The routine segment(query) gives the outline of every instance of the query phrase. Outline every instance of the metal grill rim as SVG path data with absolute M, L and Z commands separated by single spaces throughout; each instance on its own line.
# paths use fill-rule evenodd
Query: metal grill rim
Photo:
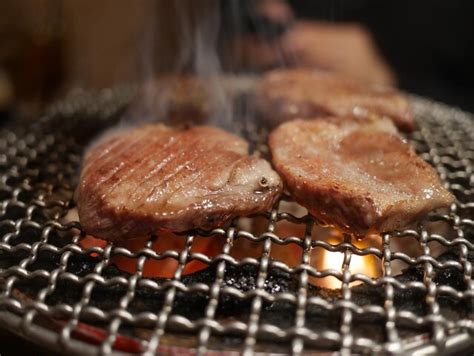
M 225 334 L 236 334 L 242 336 L 243 344 L 240 350 L 247 355 L 259 350 L 259 344 L 268 339 L 278 341 L 290 340 L 288 351 L 299 355 L 324 344 L 345 354 L 352 352 L 401 352 L 420 347 L 442 351 L 468 342 L 464 337 L 474 332 L 473 313 L 462 319 L 450 320 L 440 313 L 439 297 L 444 296 L 457 302 L 474 300 L 474 284 L 469 254 L 474 253 L 474 241 L 467 237 L 474 225 L 473 213 L 464 214 L 474 209 L 474 179 L 472 174 L 474 161 L 474 115 L 420 97 L 410 96 L 420 128 L 410 139 L 425 159 L 435 166 L 441 178 L 459 199 L 447 213 L 431 215 L 430 220 L 446 223 L 456 236 L 450 239 L 429 232 L 423 227 L 382 235 L 382 247 L 357 248 L 348 239 L 337 245 L 310 238 L 314 220 L 308 216 L 299 217 L 280 211 L 278 205 L 264 217 L 267 222 L 266 232 L 257 235 L 240 229 L 235 223 L 229 228 L 197 233 L 204 236 L 223 238 L 225 242 L 221 253 L 213 257 L 191 252 L 195 233 L 187 235 L 184 249 L 180 251 L 170 251 L 160 254 L 151 250 L 151 239 L 144 248 L 136 253 L 109 243 L 104 248 L 96 247 L 86 250 L 79 246 L 80 233 L 76 233 L 69 244 L 62 246 L 50 242 L 52 234 L 81 228 L 77 222 L 63 223 L 63 217 L 70 205 L 70 200 L 58 199 L 64 191 L 70 193 L 73 187 L 70 183 L 80 161 L 78 144 L 56 132 L 37 135 L 34 130 L 2 129 L 0 139 L 1 191 L 10 197 L 0 204 L 0 228 L 9 231 L 1 236 L 0 249 L 1 253 L 24 253 L 25 257 L 16 264 L 0 270 L 1 286 L 0 319 L 18 324 L 25 335 L 68 349 L 84 344 L 73 333 L 86 316 L 107 324 L 104 342 L 90 349 L 105 354 L 113 353 L 123 324 L 154 326 L 153 331 L 138 343 L 143 351 L 150 354 L 163 347 L 162 340 L 174 330 L 192 333 L 196 338 L 194 347 L 201 355 L 212 348 L 212 338 Z M 124 87 L 95 94 L 87 93 L 76 94 L 52 106 L 35 130 L 58 120 L 64 120 L 79 114 L 107 122 L 124 108 L 134 95 L 136 88 Z M 176 294 L 181 293 L 206 293 L 208 300 L 203 317 L 195 321 L 172 313 Z M 220 295 L 251 301 L 248 322 L 235 320 L 225 324 L 215 319 Z M 255 290 L 243 291 L 233 286 L 223 286 L 226 266 L 245 264 L 254 265 L 258 270 Z M 260 320 L 263 304 L 285 302 L 295 306 L 295 320 L 292 328 L 283 328 Z M 173 279 L 160 283 L 142 276 L 143 264 L 147 258 L 157 259 L 172 258 L 179 262 Z M 158 312 L 130 313 L 128 306 L 133 302 L 138 287 L 165 292 L 164 303 Z M 364 313 L 384 318 L 385 342 L 378 342 L 370 337 L 355 337 L 353 320 Z M 314 331 L 306 325 L 308 320 L 307 311 L 310 306 L 322 307 L 330 311 L 340 311 L 341 319 L 337 330 Z M 107 311 L 90 305 L 94 287 L 114 285 L 123 286 L 126 290 L 117 308 Z M 425 300 L 430 312 L 423 316 L 406 310 L 399 310 L 394 303 L 394 290 L 417 291 L 426 294 Z M 191 259 L 217 267 L 213 284 L 194 283 L 187 286 L 182 280 L 184 267 Z M 273 294 L 263 288 L 269 273 L 274 267 L 296 277 L 298 285 L 296 293 L 284 292 Z M 372 255 L 379 259 L 383 267 L 383 276 L 374 280 L 363 274 L 351 274 L 349 267 L 350 259 L 354 256 Z M 310 251 L 316 247 L 345 254 L 340 271 L 315 269 L 310 263 Z M 322 278 L 333 276 L 342 282 L 341 298 L 336 300 L 308 293 L 309 278 Z M 350 283 L 357 281 L 367 286 L 384 288 L 383 306 L 371 304 L 362 306 L 354 303 Z M 73 304 L 48 305 L 47 298 L 56 291 L 58 281 L 66 280 L 82 286 L 80 300 Z M 127 278 L 120 276 L 108 278 L 101 274 L 116 254 L 137 258 L 137 271 Z M 272 245 L 296 244 L 302 251 L 301 264 L 291 267 L 270 258 Z M 67 271 L 70 256 L 96 253 L 101 257 L 93 272 L 81 277 Z M 233 243 L 241 238 L 263 244 L 262 256 L 239 261 L 230 255 Z M 435 285 L 435 270 L 451 268 L 461 271 L 466 288 L 460 291 L 448 285 Z M 423 281 L 400 281 L 392 275 L 391 268 L 394 260 L 423 269 Z M 46 287 L 41 288 L 34 299 L 22 299 L 17 295 L 15 284 L 32 279 L 47 279 Z M 305 236 L 283 238 L 274 233 L 276 224 L 283 220 L 305 225 Z M 424 254 L 416 257 L 391 249 L 390 241 L 394 239 L 416 239 Z M 30 269 L 44 250 L 61 256 L 58 266 L 52 271 Z M 406 340 L 398 333 L 401 321 L 417 326 L 428 325 L 431 332 L 421 334 L 418 340 Z M 32 331 L 42 327 L 38 319 L 59 317 L 65 322 L 52 336 Z M 439 262 L 430 249 L 431 241 L 458 251 L 458 258 Z M 38 230 L 39 238 L 31 243 L 11 244 L 26 229 Z M 37 160 L 62 169 L 56 173 L 29 164 Z M 16 219 L 4 219 L 10 209 L 24 210 L 24 216 Z M 39 173 L 47 175 L 47 180 L 38 179 Z M 38 214 L 47 217 L 39 222 Z

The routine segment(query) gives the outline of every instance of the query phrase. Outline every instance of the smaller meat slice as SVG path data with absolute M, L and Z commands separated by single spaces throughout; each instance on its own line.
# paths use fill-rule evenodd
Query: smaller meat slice
M 197 124 L 214 121 L 223 124 L 225 120 L 229 120 L 234 101 L 254 87 L 254 80 L 249 77 L 239 76 L 241 77 L 221 75 L 196 76 L 184 75 L 167 75 L 159 76 L 147 82 L 141 87 L 140 92 L 131 107 L 128 120 L 133 121 L 136 117 L 142 119 L 146 117 L 176 126 L 182 124 Z
M 270 134 L 269 142 L 274 164 L 296 201 L 307 208 L 312 214 L 327 223 L 359 236 L 364 236 L 369 233 L 390 231 L 404 228 L 430 211 L 438 208 L 447 207 L 453 202 L 454 198 L 442 185 L 434 169 L 417 155 L 408 143 L 399 136 L 396 129 L 388 119 L 357 121 L 346 119 L 329 117 L 324 120 L 304 120 L 298 119 L 284 123 Z
M 329 72 L 309 69 L 277 69 L 266 74 L 257 86 L 255 101 L 257 111 L 269 122 L 276 124 L 295 118 L 312 118 L 332 116 L 367 118 L 378 117 L 389 117 L 399 129 L 406 131 L 414 130 L 415 124 L 408 100 L 393 88 L 370 85 Z
M 145 114 L 151 115 L 161 120 L 176 124 L 191 122 L 197 123 L 202 122 L 208 118 L 214 108 L 210 98 L 210 94 L 204 82 L 197 77 L 189 75 L 167 75 L 158 77 L 148 82 L 141 88 L 141 92 L 137 99 L 138 100 L 137 107 L 141 110 L 149 110 Z
M 160 230 L 164 231 L 181 232 L 197 228 L 209 229 L 221 226 L 233 217 L 267 211 L 280 193 L 282 184 L 279 177 L 267 161 L 248 154 L 248 144 L 242 138 L 213 127 L 203 126 L 181 129 L 170 128 L 161 124 L 156 124 L 111 133 L 99 140 L 85 155 L 79 184 L 75 196 L 81 225 L 88 234 L 108 240 L 122 240 L 142 237 Z

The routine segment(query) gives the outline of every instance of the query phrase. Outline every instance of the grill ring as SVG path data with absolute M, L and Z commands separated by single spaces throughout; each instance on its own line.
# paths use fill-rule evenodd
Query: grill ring
M 418 228 L 383 235 L 380 246 L 358 248 L 349 239 L 337 244 L 311 239 L 310 233 L 315 221 L 309 216 L 300 217 L 275 206 L 272 212 L 255 218 L 265 222 L 266 232 L 244 231 L 237 220 L 229 228 L 190 233 L 182 250 L 157 253 L 147 247 L 134 254 L 112 244 L 85 250 L 77 243 L 82 235 L 79 222 L 65 222 L 66 215 L 73 206 L 72 195 L 83 150 L 87 141 L 96 133 L 117 123 L 136 93 L 136 88 L 124 87 L 93 93 L 77 93 L 53 105 L 41 119 L 28 130 L 20 127 L 7 127 L 0 130 L 0 320 L 29 338 L 55 349 L 109 353 L 119 350 L 134 352 L 212 350 L 255 352 L 265 351 L 301 353 L 330 350 L 346 352 L 405 352 L 421 349 L 428 352 L 452 351 L 472 345 L 474 285 L 472 274 L 474 255 L 474 139 L 474 115 L 415 96 L 410 97 L 419 128 L 408 138 L 423 158 L 434 165 L 444 183 L 456 195 L 457 201 L 445 214 L 433 214 Z M 146 258 L 172 258 L 179 262 L 173 279 L 164 280 L 144 278 L 138 273 L 125 275 L 109 264 L 111 259 L 116 254 L 136 257 L 141 265 Z M 345 261 L 339 270 L 318 270 L 309 264 L 313 248 L 344 253 Z M 347 264 L 351 256 L 374 256 L 382 267 L 383 275 L 376 279 L 360 274 L 351 274 Z M 225 240 L 222 252 L 214 257 L 192 252 L 192 244 L 196 234 Z M 269 257 L 273 246 L 296 245 L 302 252 L 301 264 L 289 266 Z M 236 259 L 230 255 L 232 246 L 240 240 L 251 241 L 261 246 L 262 252 L 258 258 Z M 275 233 L 276 226 L 284 220 L 305 227 L 306 234 L 286 238 Z M 239 130 L 265 152 L 261 139 L 266 134 L 245 120 Z M 327 277 L 334 277 L 343 283 L 340 290 L 329 290 L 313 286 L 311 280 Z M 210 266 L 196 277 L 183 276 L 184 265 L 191 260 L 200 261 Z M 394 249 L 392 240 L 412 241 L 424 252 L 418 255 Z M 431 232 L 427 226 L 434 223 L 442 225 L 444 234 Z M 405 264 L 408 268 L 401 274 L 393 274 L 395 264 Z M 443 246 L 444 252 L 438 257 L 433 250 L 435 244 Z M 348 286 L 353 281 L 362 282 L 357 287 Z

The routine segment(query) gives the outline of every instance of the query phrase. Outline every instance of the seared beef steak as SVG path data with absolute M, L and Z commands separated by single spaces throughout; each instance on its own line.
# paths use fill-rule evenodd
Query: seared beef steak
M 431 210 L 449 206 L 453 201 L 453 197 L 442 185 L 434 169 L 427 163 L 417 156 L 413 149 L 399 136 L 396 129 L 389 120 L 375 120 L 355 121 L 351 119 L 329 117 L 322 120 L 295 120 L 282 124 L 270 134 L 269 143 L 275 166 L 295 199 L 313 214 L 325 222 L 357 235 L 364 235 L 369 232 L 393 230 L 403 228 Z
M 249 155 L 247 142 L 241 138 L 217 128 L 205 126 L 198 126 L 186 129 L 175 129 L 159 124 L 155 124 L 108 134 L 97 142 L 85 155 L 80 181 L 75 197 L 82 226 L 86 232 L 97 237 L 112 240 L 136 238 L 161 230 L 180 232 L 196 228 L 207 229 L 221 226 L 231 218 L 264 211 L 270 208 L 281 191 L 281 180 L 265 160 Z

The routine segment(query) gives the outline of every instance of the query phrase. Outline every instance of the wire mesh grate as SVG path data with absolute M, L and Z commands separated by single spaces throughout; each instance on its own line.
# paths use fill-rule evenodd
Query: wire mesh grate
M 417 97 L 411 99 L 420 129 L 408 137 L 422 157 L 434 165 L 442 179 L 458 200 L 448 211 L 431 214 L 417 227 L 376 237 L 370 244 L 362 244 L 344 236 L 326 238 L 320 224 L 285 197 L 267 214 L 237 219 L 228 227 L 207 232 L 195 231 L 183 237 L 179 248 L 158 251 L 152 246 L 161 236 L 152 236 L 138 252 L 110 243 L 84 248 L 80 243 L 85 234 L 76 220 L 68 217 L 73 209 L 72 195 L 85 142 L 100 130 L 116 123 L 135 92 L 132 87 L 75 95 L 53 106 L 39 123 L 28 129 L 14 127 L 2 129 L 0 139 L 0 243 L 1 319 L 8 325 L 16 325 L 26 336 L 54 347 L 110 354 L 115 351 L 142 352 L 197 350 L 201 354 L 215 350 L 235 351 L 247 354 L 267 351 L 298 354 L 317 351 L 337 350 L 344 354 L 355 352 L 402 352 L 422 347 L 426 350 L 439 351 L 469 345 L 474 328 L 473 316 L 474 204 L 474 123 L 472 115 Z M 144 265 L 150 261 L 175 261 L 169 279 L 145 276 Z M 260 141 L 266 135 L 245 121 L 241 131 L 265 153 L 265 146 Z M 219 250 L 207 255 L 197 248 L 200 238 L 221 240 Z M 117 256 L 133 259 L 136 268 L 133 273 L 122 272 L 115 265 Z M 369 263 L 379 273 L 375 276 L 353 267 Z M 206 268 L 192 274 L 187 273 L 187 265 L 199 263 Z M 330 265 L 322 264 L 323 256 L 336 262 Z M 238 254 L 244 244 L 249 255 Z M 331 281 L 332 290 L 322 281 Z

